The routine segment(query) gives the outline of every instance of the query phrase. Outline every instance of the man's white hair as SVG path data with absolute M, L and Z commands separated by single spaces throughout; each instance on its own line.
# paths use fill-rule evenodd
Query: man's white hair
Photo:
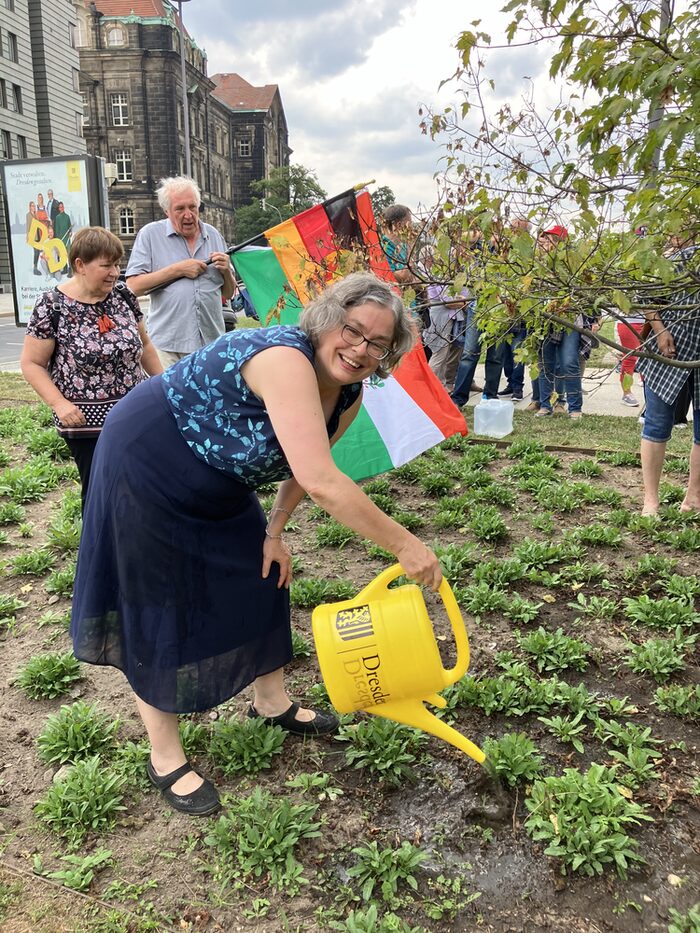
M 201 205 L 201 192 L 199 187 L 195 180 L 187 176 L 180 176 L 161 178 L 157 191 L 158 203 L 165 214 L 169 212 L 173 195 L 190 190 L 194 193 L 197 201 L 197 206 Z

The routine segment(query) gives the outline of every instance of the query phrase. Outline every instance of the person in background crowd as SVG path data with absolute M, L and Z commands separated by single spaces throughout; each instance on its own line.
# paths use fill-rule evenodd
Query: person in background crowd
M 88 489 L 95 446 L 107 414 L 120 398 L 150 375 L 162 372 L 162 367 L 146 332 L 142 315 L 135 298 L 118 280 L 123 248 L 119 239 L 101 226 L 81 228 L 74 238 L 69 256 L 73 277 L 38 300 L 28 323 L 20 363 L 23 375 L 42 400 L 53 409 L 57 431 L 65 440 L 78 467 L 84 504 Z
M 137 296 L 152 292 L 149 316 L 149 331 L 162 363 L 166 368 L 190 353 L 206 345 L 225 332 L 222 299 L 228 301 L 234 294 L 235 282 L 224 239 L 214 227 L 199 220 L 201 197 L 199 188 L 194 180 L 184 175 L 161 180 L 158 190 L 158 201 L 167 219 L 149 223 L 138 232 L 126 271 L 127 284 Z
M 429 365 L 448 392 L 452 391 L 463 348 L 466 325 L 466 308 L 469 300 L 465 290 L 462 297 L 452 297 L 449 293 L 449 285 L 430 284 L 427 289 L 427 293 L 430 305 L 430 325 L 423 333 L 424 346 L 431 351 Z
M 406 205 L 394 204 L 387 207 L 382 214 L 382 230 L 381 243 L 389 265 L 392 270 L 397 281 L 402 285 L 413 285 L 417 280 L 415 275 L 409 267 L 409 263 L 411 259 L 411 250 L 415 241 L 415 230 L 410 209 Z
M 172 808 L 193 815 L 209 815 L 221 806 L 216 788 L 191 769 L 181 744 L 177 714 L 205 710 L 224 702 L 252 683 L 254 696 L 247 715 L 305 737 L 335 732 L 339 720 L 329 712 L 301 707 L 286 694 L 282 667 L 292 659 L 289 596 L 293 559 L 282 538 L 285 525 L 306 493 L 334 518 L 393 553 L 410 577 L 437 590 L 442 576 L 436 554 L 381 510 L 334 463 L 330 450 L 359 412 L 363 381 L 375 374 L 385 378 L 413 346 L 416 331 L 396 291 L 369 273 L 352 273 L 322 292 L 302 313 L 298 325 L 234 330 L 142 385 L 116 406 L 107 420 L 95 459 L 95 485 L 87 502 L 76 574 L 71 629 L 76 657 L 93 664 L 113 665 L 125 672 L 152 745 L 146 775 Z M 255 493 L 257 486 L 281 481 L 267 522 Z
M 643 515 L 657 515 L 659 508 L 659 487 L 667 443 L 672 433 L 678 400 L 694 371 L 670 366 L 659 360 L 640 358 L 636 367 L 643 375 L 646 406 L 642 430 L 641 459 L 644 490 Z M 692 279 L 671 297 L 667 307 L 645 311 L 645 316 L 651 325 L 654 340 L 651 347 L 664 358 L 685 361 L 700 359 L 700 314 L 696 306 L 700 301 L 700 289 L 697 284 L 697 260 L 700 255 L 690 236 L 676 236 L 671 243 L 673 251 L 669 258 L 675 262 L 680 277 L 693 273 Z M 693 418 L 693 442 L 690 460 L 690 472 L 686 494 L 680 507 L 682 512 L 700 510 L 700 380 L 695 375 L 692 386 Z
M 515 353 L 527 336 L 527 329 L 524 323 L 516 317 L 513 324 L 509 330 L 510 341 L 504 341 L 502 350 L 503 368 L 503 374 L 506 379 L 506 387 L 497 393 L 499 398 L 511 398 L 515 401 L 523 400 L 525 369 L 525 363 L 515 360 Z M 519 217 L 513 219 L 509 228 L 512 237 L 527 236 L 530 240 L 530 222 L 525 218 Z M 517 308 L 513 311 L 517 316 Z
M 543 341 L 540 354 L 539 393 L 540 408 L 536 413 L 536 417 L 552 416 L 553 412 L 553 395 L 555 391 L 555 379 L 558 375 L 563 379 L 568 409 L 569 417 L 576 420 L 582 418 L 582 390 L 580 368 L 580 335 L 577 331 L 553 325 Z M 568 238 L 568 231 L 562 225 L 556 225 L 541 232 L 538 238 L 538 246 L 552 261 L 556 261 L 558 250 L 563 247 Z M 576 322 L 581 325 L 583 320 L 579 317 Z
M 382 232 L 380 242 L 396 281 L 404 288 L 412 288 L 416 293 L 416 298 L 411 302 L 410 309 L 415 319 L 420 332 L 430 327 L 430 315 L 429 302 L 425 288 L 416 272 L 420 265 L 417 247 L 417 232 L 410 209 L 404 205 L 394 204 L 387 207 L 382 214 Z M 432 349 L 430 345 L 425 345 L 426 358 L 430 360 Z

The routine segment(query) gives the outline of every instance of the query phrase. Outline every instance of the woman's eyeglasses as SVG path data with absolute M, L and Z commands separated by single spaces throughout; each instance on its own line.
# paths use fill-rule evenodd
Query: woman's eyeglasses
M 341 330 L 341 338 L 348 344 L 352 346 L 360 346 L 363 342 L 367 344 L 367 352 L 370 357 L 377 361 L 384 360 L 391 352 L 390 348 L 374 341 L 367 339 L 359 330 L 348 324 L 344 324 Z

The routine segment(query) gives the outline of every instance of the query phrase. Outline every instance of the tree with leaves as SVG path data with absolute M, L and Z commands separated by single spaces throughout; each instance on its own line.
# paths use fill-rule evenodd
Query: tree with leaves
M 698 314 L 700 281 L 692 263 L 681 272 L 667 254 L 671 236 L 691 238 L 700 232 L 700 187 L 697 142 L 700 137 L 700 9 L 696 3 L 677 15 L 672 0 L 510 0 L 505 9 L 513 15 L 507 31 L 507 47 L 539 46 L 549 59 L 549 76 L 564 90 L 556 105 L 544 111 L 530 85 L 520 104 L 491 104 L 497 87 L 489 74 L 489 53 L 497 48 L 476 22 L 457 39 L 459 63 L 454 80 L 462 105 L 424 116 L 423 129 L 447 143 L 441 208 L 432 222 L 440 274 L 460 290 L 465 272 L 449 265 L 450 244 L 440 234 L 445 217 L 460 225 L 465 240 L 475 224 L 506 247 L 493 250 L 472 286 L 478 293 L 482 325 L 488 340 L 499 340 L 515 312 L 529 324 L 529 355 L 551 324 L 576 327 L 582 313 L 624 317 L 637 306 L 650 313 L 665 306 L 680 288 L 696 298 L 683 306 L 688 319 Z M 511 236 L 507 226 L 514 217 L 527 218 L 536 230 L 564 220 L 574 235 L 556 268 L 535 247 L 534 239 L 521 231 Z M 700 365 L 697 360 L 671 360 L 669 364 L 686 368 Z M 652 337 L 641 353 L 659 357 Z M 634 235 L 642 226 L 649 236 Z
M 234 220 L 236 241 L 240 243 L 252 238 L 280 222 L 326 199 L 327 193 L 320 185 L 315 173 L 301 165 L 291 165 L 274 168 L 268 177 L 251 183 L 251 191 L 257 196 L 252 202 L 237 209 Z
M 373 210 L 375 217 L 381 217 L 386 208 L 396 203 L 396 198 L 392 189 L 385 185 L 378 188 L 370 194 Z

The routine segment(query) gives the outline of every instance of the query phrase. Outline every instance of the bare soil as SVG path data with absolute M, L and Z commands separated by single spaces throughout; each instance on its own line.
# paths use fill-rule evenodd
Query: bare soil
M 37 820 L 33 808 L 53 781 L 55 769 L 41 763 L 35 743 L 49 715 L 79 696 L 121 718 L 120 742 L 143 738 L 126 683 L 120 671 L 84 666 L 83 678 L 66 698 L 33 702 L 14 683 L 17 673 L 33 654 L 70 649 L 67 632 L 36 622 L 47 609 L 67 611 L 70 601 L 50 599 L 40 578 L 4 575 L 1 591 L 27 600 L 14 629 L 1 636 L 0 747 L 0 919 L 2 931 L 197 930 L 325 930 L 334 910 L 339 923 L 352 907 L 335 903 L 354 861 L 352 847 L 375 839 L 382 846 L 409 840 L 430 854 L 418 873 L 419 891 L 402 890 L 403 904 L 396 911 L 411 926 L 427 930 L 550 931 L 651 931 L 668 929 L 670 907 L 685 912 L 700 898 L 700 835 L 697 756 L 700 733 L 698 723 L 660 712 L 652 702 L 656 685 L 649 675 L 635 675 L 622 662 L 628 637 L 636 641 L 664 633 L 635 630 L 620 614 L 605 622 L 577 624 L 573 589 L 547 589 L 525 581 L 513 589 L 543 605 L 538 623 L 587 640 L 595 649 L 586 673 L 563 672 L 560 676 L 607 697 L 627 697 L 637 712 L 628 717 L 661 740 L 660 778 L 635 791 L 634 800 L 647 806 L 654 821 L 633 831 L 645 863 L 623 880 L 610 871 L 597 878 L 561 874 L 561 865 L 530 840 L 524 829 L 526 787 L 508 790 L 468 757 L 431 737 L 428 754 L 415 769 L 415 780 L 393 791 L 345 763 L 346 744 L 333 740 L 303 742 L 290 736 L 272 768 L 251 778 L 225 778 L 205 757 L 196 764 L 226 793 L 238 797 L 259 786 L 283 796 L 285 779 L 301 772 L 329 772 L 344 795 L 321 806 L 324 823 L 320 838 L 307 841 L 297 851 L 309 882 L 295 898 L 278 892 L 263 879 L 250 879 L 240 891 L 220 890 L 203 868 L 210 856 L 203 842 L 209 823 L 171 812 L 145 783 L 130 788 L 126 811 L 113 834 L 88 840 L 80 855 L 102 846 L 113 850 L 113 865 L 98 875 L 85 896 L 32 874 L 33 857 L 40 854 L 45 870 L 57 869 L 66 850 L 63 841 Z M 454 726 L 474 741 L 525 730 L 546 757 L 546 774 L 560 774 L 565 767 L 587 768 L 592 760 L 610 765 L 609 748 L 587 736 L 583 755 L 556 741 L 534 715 L 516 719 L 461 708 Z M 288 536 L 306 576 L 349 579 L 361 590 L 383 566 L 358 539 L 339 550 L 318 547 L 308 505 L 301 506 L 299 528 Z M 619 598 L 642 591 L 623 582 L 623 571 L 647 553 L 678 557 L 680 574 L 697 574 L 699 553 L 680 552 L 624 530 L 621 548 L 588 547 L 587 560 L 606 563 L 612 590 L 586 584 L 582 592 Z M 503 649 L 518 652 L 513 626 L 502 614 L 489 612 L 479 622 L 465 615 L 472 649 L 471 673 L 496 673 L 494 654 Z M 400 507 L 417 512 L 426 520 L 420 537 L 445 543 L 472 539 L 469 530 L 445 531 L 434 526 L 437 500 L 388 476 Z M 496 546 L 482 545 L 484 556 L 507 557 L 523 537 L 544 538 L 530 523 L 542 510 L 528 493 L 519 492 L 516 508 L 502 510 L 510 536 Z M 464 878 L 466 891 L 481 896 L 441 920 L 429 919 L 424 906 L 434 896 L 428 883 L 439 875 Z M 38 547 L 65 486 L 26 508 L 35 535 L 23 540 L 12 525 L 1 556 L 7 561 L 21 549 Z M 592 484 L 619 490 L 630 513 L 639 510 L 640 469 L 608 467 Z M 288 673 L 292 694 L 301 700 L 320 678 L 314 656 L 293 662 Z M 555 540 L 567 529 L 606 519 L 607 507 L 582 505 L 576 512 L 556 516 Z M 102 900 L 103 891 L 116 879 L 134 884 L 156 883 L 135 900 Z M 233 712 L 242 717 L 249 698 L 242 694 L 220 709 L 197 717 L 204 723 Z M 700 682 L 697 653 L 672 683 Z M 294 628 L 311 641 L 310 611 L 293 610 Z M 250 914 L 255 897 L 270 901 L 262 917 Z M 576 456 L 560 453 L 562 477 L 571 478 L 569 467 Z M 503 454 L 486 469 L 495 476 L 510 463 Z M 433 607 L 438 635 L 449 631 L 443 613 Z M 25 454 L 15 446 L 12 457 L 20 463 Z M 665 477 L 680 484 L 686 477 Z

